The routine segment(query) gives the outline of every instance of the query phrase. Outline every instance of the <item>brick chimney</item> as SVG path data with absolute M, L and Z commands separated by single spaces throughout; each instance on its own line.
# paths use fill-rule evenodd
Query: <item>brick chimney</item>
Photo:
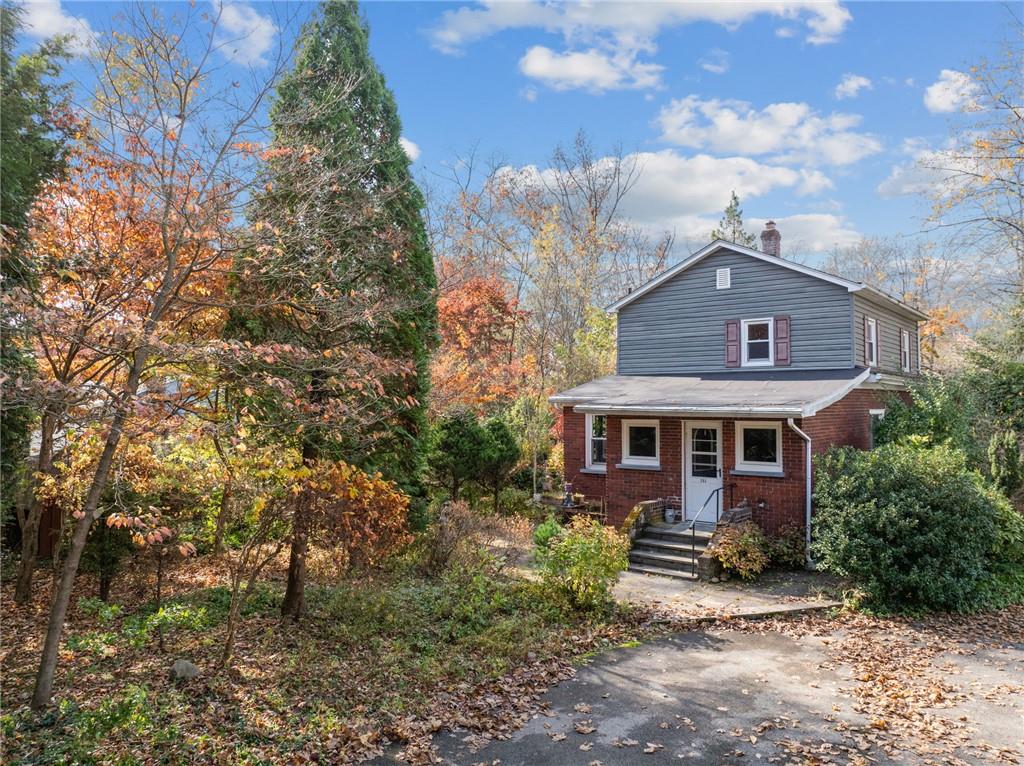
M 761 241 L 761 249 L 764 253 L 778 257 L 781 257 L 781 233 L 777 230 L 775 221 L 770 220 L 765 224 L 765 228 L 760 235 Z

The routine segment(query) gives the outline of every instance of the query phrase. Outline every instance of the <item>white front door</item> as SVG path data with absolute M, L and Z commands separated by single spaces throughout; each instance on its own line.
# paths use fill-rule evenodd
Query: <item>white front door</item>
M 713 491 L 723 487 L 721 452 L 721 421 L 687 421 L 685 429 L 684 460 L 684 492 L 686 519 L 690 520 L 696 517 Z M 700 522 L 716 522 L 721 508 L 721 492 L 717 493 L 700 515 Z

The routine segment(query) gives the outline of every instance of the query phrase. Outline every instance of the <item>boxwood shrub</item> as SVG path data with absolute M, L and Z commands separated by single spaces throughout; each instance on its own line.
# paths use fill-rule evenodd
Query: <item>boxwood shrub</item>
M 901 444 L 889 444 L 869 452 L 846 448 L 830 450 L 816 460 L 815 515 L 813 552 L 821 569 L 850 579 L 865 595 L 871 608 L 889 611 L 968 610 L 978 605 L 994 552 L 998 545 L 997 530 L 1001 497 L 984 484 L 980 474 L 968 469 L 963 453 L 947 447 L 921 449 Z

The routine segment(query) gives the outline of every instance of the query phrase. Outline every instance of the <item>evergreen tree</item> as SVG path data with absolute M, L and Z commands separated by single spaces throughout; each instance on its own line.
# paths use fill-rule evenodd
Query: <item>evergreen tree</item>
M 61 70 L 60 64 L 65 54 L 65 42 L 59 38 L 46 42 L 34 52 L 15 57 L 14 50 L 24 11 L 21 7 L 5 2 L 0 8 L 0 170 L 0 287 L 5 293 L 29 282 L 32 278 L 31 271 L 22 254 L 23 240 L 28 228 L 28 218 L 33 203 L 44 183 L 59 173 L 63 164 L 63 136 L 56 124 L 56 116 L 66 94 L 66 88 L 53 82 Z M 30 407 L 8 391 L 5 384 L 0 400 L 0 498 L 5 512 L 12 503 L 18 471 L 27 454 L 30 428 L 35 416 Z M 19 343 L 20 330 L 16 319 L 5 314 L 0 321 L 0 365 L 6 382 L 33 374 L 34 365 Z
M 480 463 L 480 480 L 493 494 L 493 510 L 496 515 L 499 511 L 500 490 L 505 486 L 509 476 L 520 459 L 521 450 L 511 430 L 504 420 L 496 417 L 490 419 L 484 424 L 485 446 Z
M 739 200 L 734 190 L 731 194 L 731 199 L 717 228 L 712 231 L 711 236 L 712 240 L 720 239 L 748 247 L 756 247 L 757 237 L 744 229 L 743 212 L 739 205 Z
M 482 474 L 485 454 L 490 439 L 487 431 L 481 427 L 473 413 L 467 410 L 458 410 L 438 420 L 434 427 L 428 459 L 432 475 L 445 486 L 451 499 L 458 500 L 463 486 L 466 482 L 478 480 Z
M 264 372 L 275 380 L 268 392 L 291 408 L 278 424 L 286 438 L 297 440 L 307 462 L 326 456 L 340 458 L 397 482 L 421 516 L 426 503 L 421 476 L 426 453 L 426 400 L 429 387 L 429 356 L 436 342 L 436 279 L 421 212 L 425 201 L 411 177 L 408 158 L 399 141 L 401 133 L 396 104 L 368 51 L 368 31 L 355 2 L 324 2 L 300 36 L 295 66 L 280 82 L 271 115 L 274 138 L 268 158 L 265 191 L 253 201 L 249 217 L 264 243 L 242 260 L 239 307 L 254 297 L 253 308 L 235 310 L 233 332 L 255 343 L 283 344 L 284 354 L 271 354 Z M 304 561 L 311 521 L 297 508 L 284 612 L 297 618 L 303 610 Z M 288 355 L 294 347 L 306 353 Z

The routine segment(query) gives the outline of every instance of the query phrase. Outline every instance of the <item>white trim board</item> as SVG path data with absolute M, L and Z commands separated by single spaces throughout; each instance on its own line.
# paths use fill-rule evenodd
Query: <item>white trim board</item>
M 864 291 L 898 307 L 915 316 L 921 321 L 928 320 L 927 315 L 865 284 L 849 280 L 791 261 L 730 242 L 718 239 L 706 246 L 675 266 L 663 272 L 606 308 L 607 313 L 616 313 L 622 308 L 722 248 L 776 265 L 846 288 L 850 293 Z

